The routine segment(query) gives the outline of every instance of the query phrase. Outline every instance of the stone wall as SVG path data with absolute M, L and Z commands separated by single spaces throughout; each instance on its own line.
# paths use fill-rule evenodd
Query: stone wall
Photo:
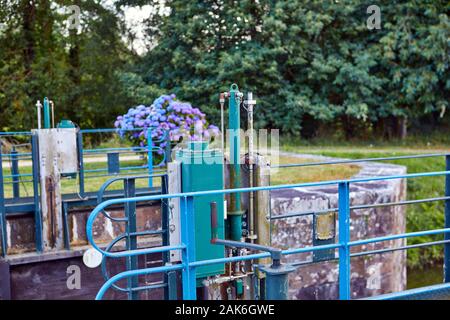
M 406 289 L 406 251 L 395 251 L 394 252 L 356 257 L 351 258 L 351 298 L 357 298 L 382 294 Z M 338 267 L 337 260 L 306 265 L 300 267 L 289 276 L 289 293 L 290 299 L 338 299 Z M 351 210 L 351 240 L 364 239 L 400 233 L 404 233 L 406 229 L 405 206 L 388 206 L 367 209 Z M 276 190 L 271 192 L 271 204 L 272 216 L 289 213 L 319 210 L 338 207 L 338 194 L 337 185 L 331 186 L 299 188 L 284 190 Z M 406 199 L 406 179 L 397 179 L 395 180 L 375 181 L 351 184 L 350 192 L 351 206 L 358 205 L 384 203 L 401 201 Z M 284 248 L 295 248 L 312 246 L 313 238 L 312 215 L 276 220 L 272 225 L 272 244 Z M 358 164 L 362 168 L 353 178 L 398 175 L 406 173 L 406 167 L 381 163 L 364 162 Z M 405 239 L 400 239 L 386 242 L 367 245 L 353 248 L 352 252 L 394 247 L 405 245 Z M 306 262 L 312 260 L 312 253 L 287 256 L 289 262 Z M 305 155 L 285 154 L 289 156 L 299 157 L 329 159 L 312 155 Z M 299 170 L 307 170 L 306 166 Z M 336 227 L 338 222 L 336 213 Z

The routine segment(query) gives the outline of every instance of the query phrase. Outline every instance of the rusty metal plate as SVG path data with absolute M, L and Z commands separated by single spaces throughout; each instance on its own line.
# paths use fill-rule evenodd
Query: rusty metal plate
M 331 212 L 327 213 L 315 214 L 315 238 L 318 240 L 328 240 L 334 238 L 335 232 L 335 216 L 334 212 Z
M 328 212 L 326 213 L 315 213 L 313 217 L 313 246 L 319 246 L 324 245 L 331 244 L 335 243 L 335 212 Z M 326 261 L 335 259 L 335 249 L 325 249 L 327 250 L 313 251 L 313 261 L 317 262 L 322 261 Z

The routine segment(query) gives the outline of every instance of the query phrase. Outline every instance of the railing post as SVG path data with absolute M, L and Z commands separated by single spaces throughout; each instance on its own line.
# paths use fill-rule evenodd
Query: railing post
M 147 146 L 148 150 L 147 152 L 148 160 L 147 158 L 148 166 L 148 172 L 150 176 L 149 178 L 148 184 L 149 188 L 152 188 L 153 186 L 153 179 L 151 176 L 152 174 L 153 176 L 153 149 L 152 132 L 151 128 L 148 128 L 147 131 Z
M 1 139 L 0 141 L 0 227 L 1 237 L 0 241 L 1 243 L 1 250 L 2 250 L 1 254 L 3 257 L 6 256 L 7 246 L 7 238 L 6 231 L 7 233 L 6 222 L 6 212 L 5 208 L 4 191 L 3 169 L 2 154 L 2 150 Z
M 83 149 L 83 134 L 80 129 L 77 133 L 77 146 L 78 152 L 79 172 L 79 192 L 81 197 L 84 198 L 85 196 L 84 180 L 84 176 Z
M 17 200 L 20 196 L 20 187 L 19 182 L 20 184 L 19 170 L 18 157 L 17 155 L 18 153 L 14 146 L 11 151 L 10 158 L 11 156 L 11 173 L 12 177 L 13 193 L 13 198 Z
M 350 197 L 349 182 L 341 182 L 339 185 L 339 210 L 338 214 L 339 232 L 339 241 L 340 245 L 339 250 L 339 299 L 344 300 L 350 300 L 351 296 L 350 285 L 350 249 L 348 245 L 350 238 Z
M 31 149 L 32 157 L 32 164 L 33 186 L 33 193 L 34 211 L 35 229 L 35 233 L 36 251 L 41 252 L 43 251 L 42 228 L 42 220 L 40 207 L 39 186 L 39 158 L 38 154 L 39 150 L 38 145 L 38 138 L 36 134 L 32 134 L 31 139 L 32 151 Z
M 168 246 L 170 241 L 169 240 L 170 235 L 169 226 L 169 212 L 168 199 L 166 199 L 161 201 L 161 213 L 162 229 L 165 231 L 162 235 L 162 246 Z M 173 300 L 173 294 L 175 291 L 175 298 L 176 296 L 176 278 L 174 283 L 173 277 L 177 277 L 176 274 L 164 273 L 164 282 L 168 284 L 164 292 L 164 296 L 165 300 Z M 168 176 L 164 174 L 161 178 L 161 194 L 168 194 Z M 170 262 L 170 252 L 168 251 L 162 254 L 163 264 L 165 265 Z
M 165 163 L 167 166 L 167 163 L 171 162 L 171 144 L 170 135 L 170 131 L 168 128 L 165 132 L 165 144 L 166 142 L 165 149 Z
M 196 276 L 195 267 L 190 267 L 189 264 L 195 261 L 195 220 L 193 206 L 193 197 L 186 197 L 186 196 L 181 199 L 181 235 L 182 243 L 187 247 L 182 250 L 182 262 L 184 266 L 182 273 L 183 300 L 196 300 Z
M 125 202 L 125 215 L 127 218 L 127 235 L 126 240 L 127 250 L 133 250 L 137 249 L 137 235 L 129 235 L 132 233 L 136 233 L 137 229 L 136 216 L 136 204 L 133 200 L 132 202 Z M 138 276 L 127 277 L 128 286 L 129 290 L 128 297 L 129 300 L 137 300 L 139 297 L 139 293 L 130 289 L 138 287 Z M 135 178 L 124 178 L 124 192 L 125 198 L 130 198 L 135 197 Z M 138 270 L 138 256 L 129 256 L 126 258 L 127 270 Z
M 446 243 L 444 246 L 444 282 L 450 282 L 450 243 Z M 450 228 L 450 199 L 445 199 L 445 228 Z M 450 198 L 450 174 L 445 175 L 445 196 Z M 450 171 L 450 155 L 446 155 L 445 159 L 446 165 L 446 171 Z M 444 233 L 444 240 L 450 240 L 450 233 Z

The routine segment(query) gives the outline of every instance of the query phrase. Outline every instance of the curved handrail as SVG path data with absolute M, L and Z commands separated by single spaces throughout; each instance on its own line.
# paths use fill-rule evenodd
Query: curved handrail
M 110 185 L 117 181 L 125 180 L 130 179 L 144 179 L 156 177 L 161 177 L 167 175 L 165 174 L 156 174 L 152 175 L 146 175 L 132 176 L 116 177 L 109 179 L 105 182 L 102 185 L 97 193 L 97 204 L 99 204 L 103 202 L 103 197 L 106 190 Z M 115 218 L 111 216 L 104 210 L 102 210 L 102 214 L 107 218 L 113 221 L 120 222 L 124 222 L 128 221 L 128 218 Z
M 329 185 L 336 184 L 346 184 L 384 180 L 401 179 L 450 175 L 450 171 L 439 171 L 432 172 L 362 178 L 324 181 L 318 182 L 292 184 L 246 188 L 201 191 L 184 193 L 170 194 L 165 194 L 108 200 L 101 203 L 94 209 L 88 219 L 87 226 L 87 236 L 90 243 L 99 251 L 106 256 L 115 257 L 128 257 L 146 253 L 159 252 L 164 252 L 178 249 L 182 250 L 186 249 L 186 244 L 146 249 L 137 249 L 124 252 L 112 253 L 104 251 L 98 248 L 93 241 L 92 236 L 92 226 L 93 222 L 100 212 L 110 205 L 122 203 L 158 200 L 176 198 L 183 198 L 185 202 L 188 197 L 222 194 L 238 193 L 259 191 Z M 159 267 L 128 271 L 118 274 L 107 281 L 102 287 L 97 295 L 96 299 L 101 299 L 108 288 L 117 281 L 124 278 L 145 274 L 190 268 L 207 265 L 224 263 L 236 261 L 250 260 L 270 256 L 269 252 L 250 255 L 189 262 L 180 265 Z M 344 246 L 349 247 L 360 246 L 366 244 L 405 238 L 446 233 L 450 233 L 450 228 L 438 229 L 408 233 L 398 234 L 353 241 L 346 241 L 334 244 L 290 249 L 281 251 L 283 255 L 295 254 L 323 250 L 340 248 Z
M 122 279 L 142 275 L 172 271 L 180 270 L 184 268 L 184 264 L 179 264 L 177 265 L 165 266 L 134 270 L 126 271 L 118 274 L 111 278 L 106 282 L 103 285 L 100 289 L 95 298 L 97 300 L 101 300 L 108 289 L 116 282 Z
M 115 244 L 129 236 L 140 236 L 151 235 L 160 234 L 166 231 L 164 230 L 153 230 L 149 231 L 145 231 L 129 233 L 123 233 L 118 236 L 111 241 L 105 249 L 105 251 L 109 252 L 113 248 Z M 108 271 L 106 267 L 106 256 L 102 256 L 101 268 L 103 277 L 106 282 L 110 279 Z M 118 285 L 112 284 L 112 287 L 117 290 L 124 292 L 128 292 L 130 290 L 129 289 L 117 286 Z

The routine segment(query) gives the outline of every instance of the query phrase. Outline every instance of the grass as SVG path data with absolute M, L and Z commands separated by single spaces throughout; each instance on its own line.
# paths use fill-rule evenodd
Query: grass
M 85 192 L 97 192 L 104 182 L 114 177 L 115 176 L 107 175 L 107 171 L 101 172 L 87 173 L 85 176 Z M 61 183 L 63 194 L 78 193 L 78 179 L 62 178 Z M 33 191 L 32 182 L 20 182 L 20 196 L 33 196 Z M 106 162 L 93 162 L 89 163 L 85 163 L 85 170 L 105 169 L 107 166 Z M 145 160 L 127 160 L 125 161 L 121 161 L 121 167 L 136 166 L 140 166 L 145 164 Z M 13 195 L 12 183 L 5 183 L 5 198 L 11 198 Z M 148 179 L 138 179 L 136 182 L 136 188 L 143 188 L 148 186 Z M 122 174 L 141 175 L 148 173 L 145 169 L 137 171 L 123 171 Z M 117 190 L 123 188 L 123 184 L 119 181 L 112 184 L 107 190 Z M 19 169 L 21 174 L 31 174 L 32 172 L 31 167 L 27 166 L 21 166 Z M 3 168 L 3 175 L 10 175 L 11 173 L 9 168 Z M 159 179 L 154 179 L 153 184 L 156 186 L 161 185 Z M 27 181 L 32 179 L 32 177 L 22 177 L 20 181 Z M 11 182 L 11 178 L 5 179 L 5 182 Z
M 341 179 L 349 178 L 359 171 L 360 167 L 356 165 L 337 165 L 333 166 L 320 166 L 300 168 L 280 168 L 272 173 L 271 174 L 271 184 L 274 185 L 285 184 L 304 183 L 317 181 Z M 280 164 L 315 162 L 317 160 L 286 156 L 280 156 Z
M 354 165 L 339 165 L 332 167 L 316 167 L 306 170 L 299 170 L 295 168 L 281 169 L 271 176 L 271 183 L 275 185 L 280 184 L 307 182 L 317 181 L 327 179 L 341 179 L 348 178 L 359 171 L 358 166 Z M 97 192 L 105 181 L 114 177 L 110 175 L 106 176 L 106 172 L 98 172 L 94 173 L 89 173 L 85 175 L 85 192 Z M 62 188 L 62 193 L 78 193 L 78 180 L 74 179 L 64 178 L 61 180 Z M 20 192 L 21 196 L 32 196 L 32 182 L 20 182 Z M 280 164 L 293 163 L 310 162 L 315 160 L 283 156 L 284 157 L 280 157 Z M 107 166 L 106 162 L 85 163 L 85 170 L 105 169 Z M 121 167 L 136 166 L 141 166 L 146 164 L 146 160 L 128 160 L 126 161 L 121 161 Z M 5 197 L 10 199 L 13 195 L 12 184 L 9 183 L 5 185 Z M 144 188 L 148 186 L 148 179 L 138 179 L 135 187 Z M 139 171 L 124 171 L 122 174 L 143 175 L 148 172 L 144 169 Z M 19 169 L 21 174 L 31 174 L 31 167 L 22 165 Z M 112 184 L 107 190 L 117 190 L 123 188 L 120 181 Z M 10 175 L 11 173 L 9 168 L 3 168 L 3 175 Z M 154 179 L 154 186 L 160 185 L 159 179 Z M 21 181 L 31 180 L 32 177 L 22 177 Z M 10 178 L 4 181 L 11 182 Z

